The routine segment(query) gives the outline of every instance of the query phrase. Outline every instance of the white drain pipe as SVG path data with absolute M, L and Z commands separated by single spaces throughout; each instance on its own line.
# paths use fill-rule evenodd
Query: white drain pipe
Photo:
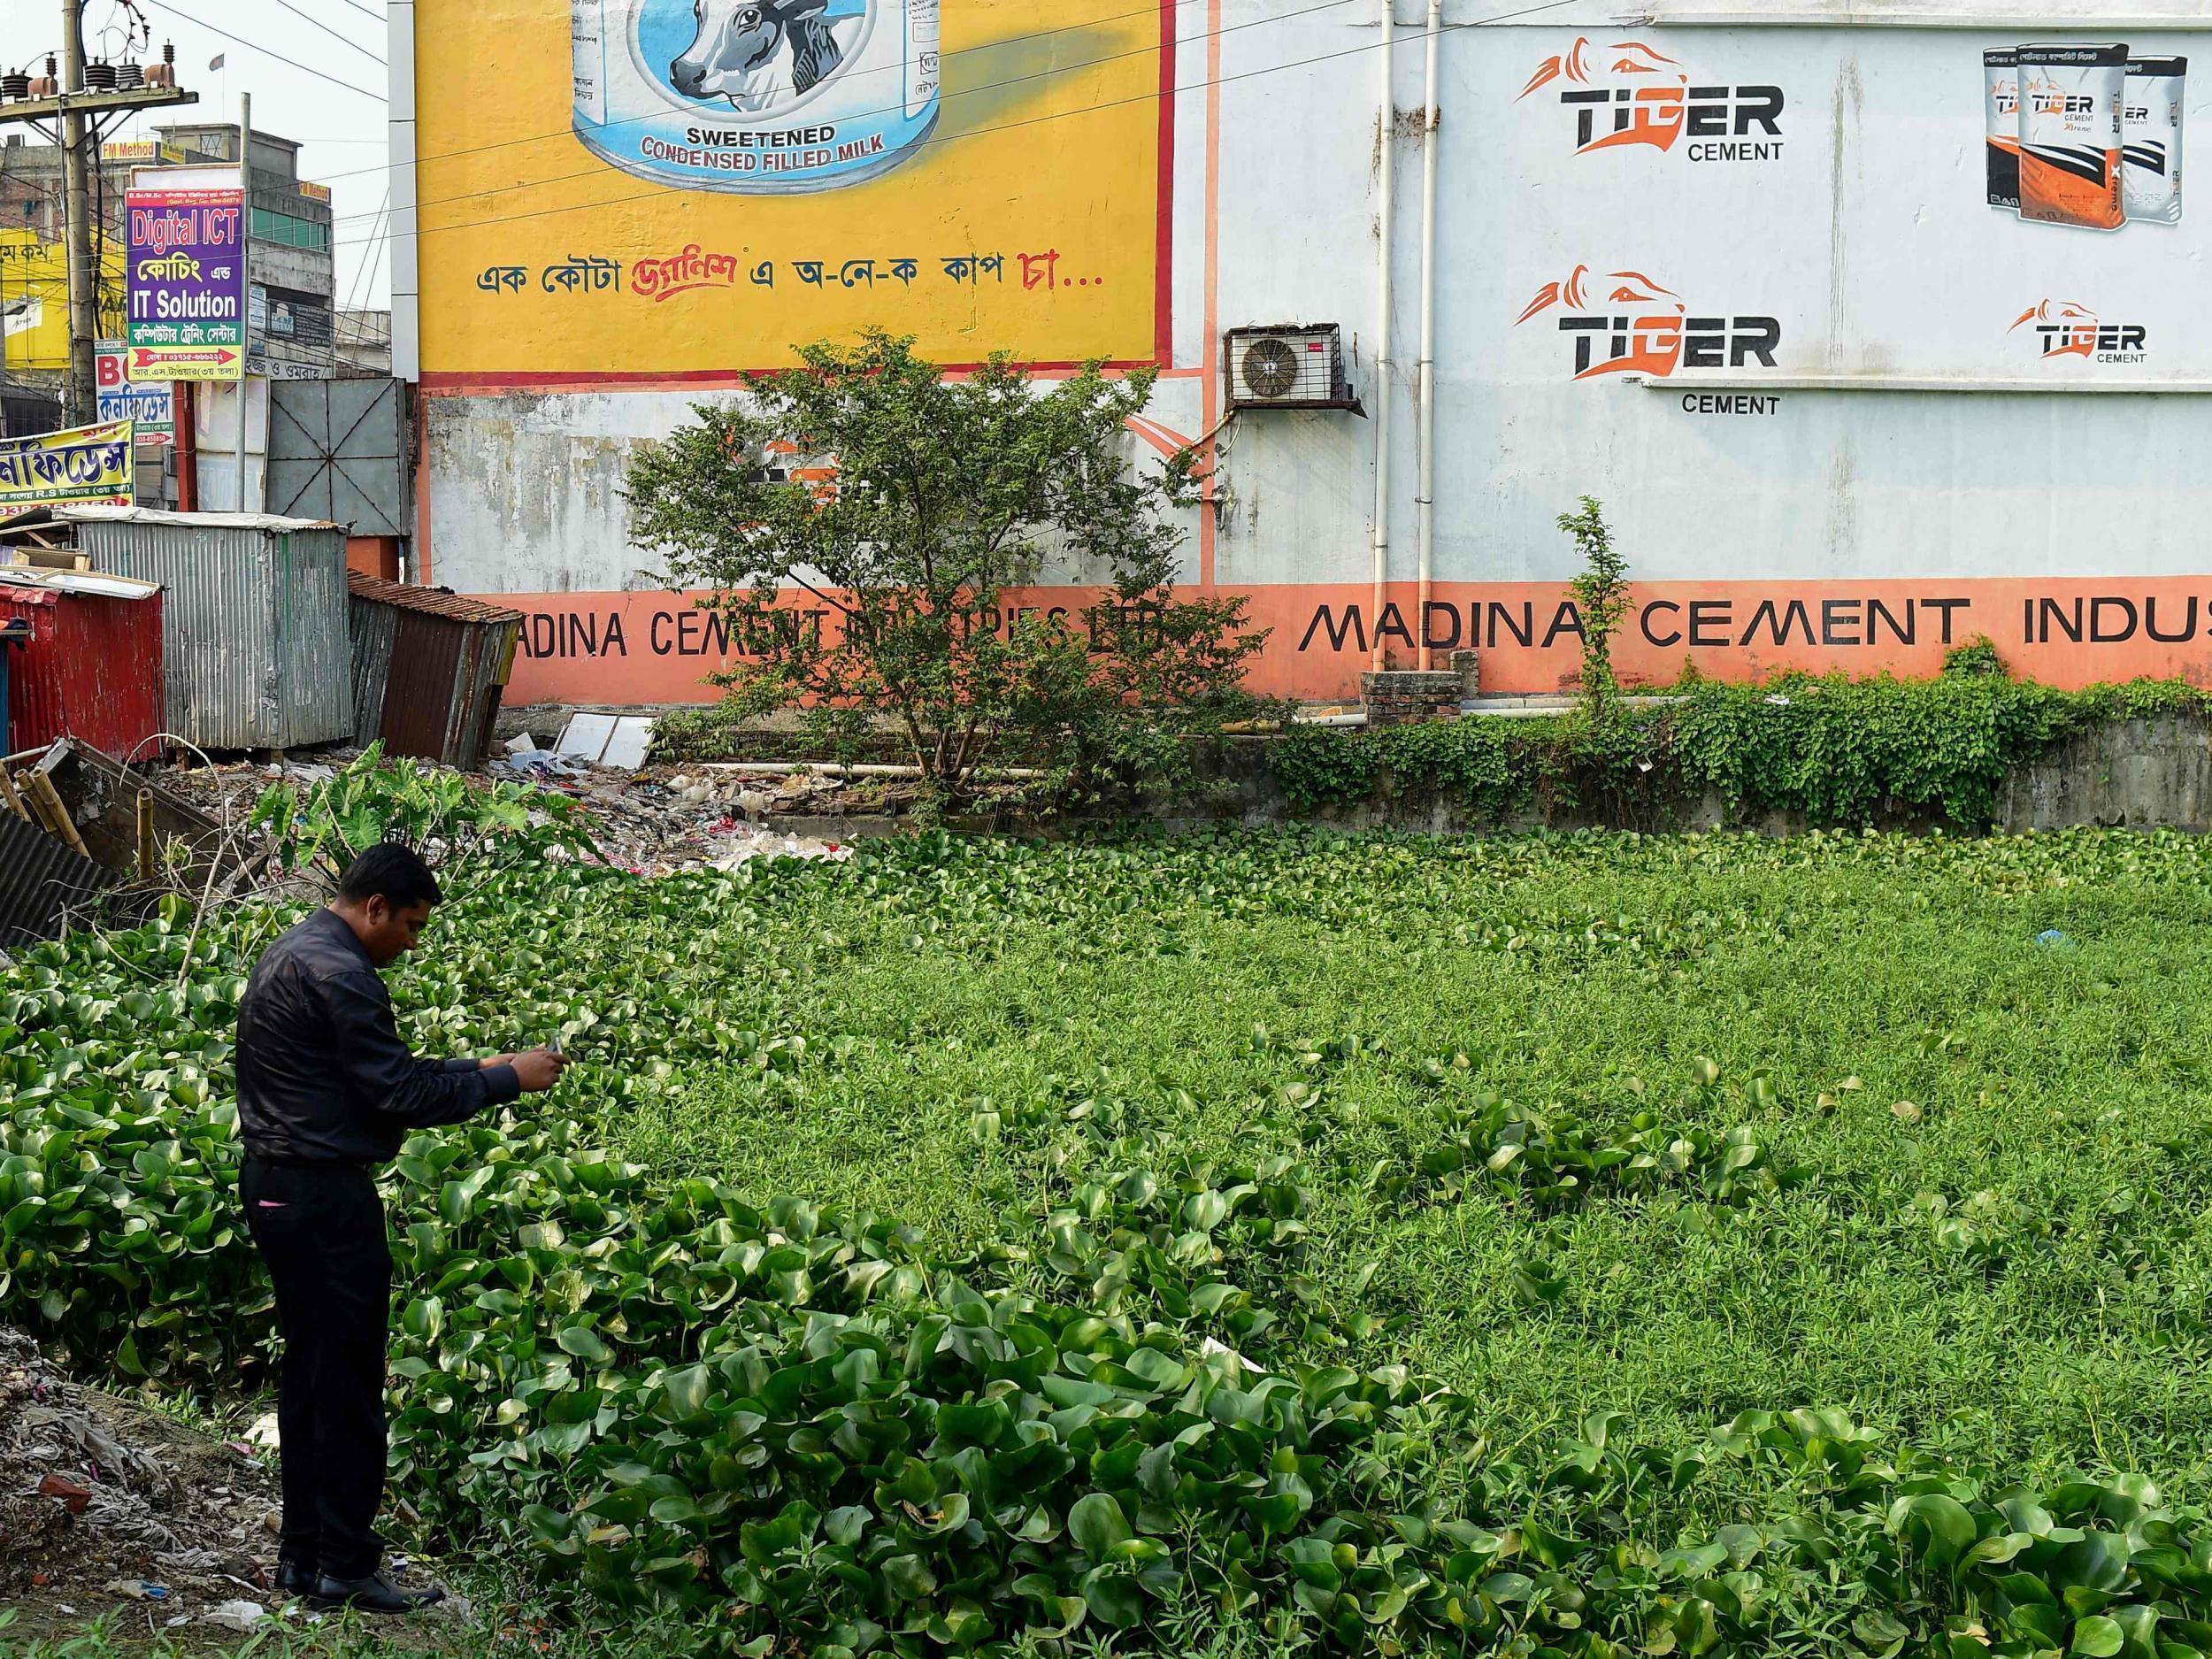
M 1379 672 L 1384 664 L 1379 626 L 1387 583 L 1390 497 L 1392 382 L 1393 242 L 1395 113 L 1394 77 L 1395 37 L 1394 0 L 1381 0 L 1383 45 L 1379 54 L 1380 73 L 1379 143 L 1378 389 L 1375 424 L 1376 456 L 1372 534 L 1373 581 L 1371 665 Z
M 1431 598 L 1432 573 L 1434 445 L 1434 354 L 1436 217 L 1439 159 L 1439 66 L 1442 0 L 1429 0 L 1426 31 L 1422 246 L 1420 276 L 1421 335 L 1418 371 L 1418 493 L 1417 496 L 1418 591 L 1415 635 L 1418 641 L 1417 665 L 1425 672 L 1432 665 L 1426 617 Z

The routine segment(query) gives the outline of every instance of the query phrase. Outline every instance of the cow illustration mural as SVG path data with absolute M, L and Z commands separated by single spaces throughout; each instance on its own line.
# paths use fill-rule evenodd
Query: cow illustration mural
M 726 99 L 734 109 L 749 113 L 765 112 L 794 101 L 831 76 L 850 55 L 866 15 L 842 6 L 843 16 L 833 15 L 830 0 L 697 0 L 698 31 L 690 46 L 670 65 L 669 83 L 687 97 Z

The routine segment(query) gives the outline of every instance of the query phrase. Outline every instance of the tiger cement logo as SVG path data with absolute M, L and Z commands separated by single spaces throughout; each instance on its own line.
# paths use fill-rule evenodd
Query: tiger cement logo
M 1565 280 L 1544 284 L 1517 319 L 1516 326 L 1554 312 L 1558 331 L 1574 338 L 1574 380 L 1632 372 L 1662 379 L 1681 369 L 1739 369 L 1755 363 L 1771 370 L 1781 335 L 1778 319 L 1769 316 L 1690 315 L 1681 297 L 1639 272 L 1625 269 L 1599 275 L 1578 265 Z
M 2046 298 L 2016 317 L 2008 333 L 2029 329 L 2039 348 L 2039 357 L 2046 362 L 2078 359 L 2102 365 L 2121 366 L 2140 365 L 2147 360 L 2147 329 L 2144 324 L 2108 322 L 2080 303 Z
M 1575 112 L 1576 155 L 1638 145 L 1679 154 L 1691 162 L 1766 162 L 1778 159 L 1783 150 L 1780 119 L 1786 101 L 1780 88 L 1769 85 L 1694 84 L 1678 60 L 1641 42 L 1624 41 L 1605 48 L 1578 36 L 1566 52 L 1545 59 L 1517 97 L 1517 102 L 1557 83 L 1559 104 Z

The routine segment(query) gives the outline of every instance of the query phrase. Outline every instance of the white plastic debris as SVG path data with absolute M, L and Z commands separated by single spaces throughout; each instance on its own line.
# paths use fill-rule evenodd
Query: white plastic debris
M 268 1617 L 267 1609 L 259 1603 L 242 1599 L 222 1602 L 202 1616 L 204 1621 L 241 1631 L 250 1630 Z
M 566 760 L 554 752 L 534 749 L 512 753 L 494 764 L 504 769 L 536 778 L 567 778 L 583 775 L 588 768 Z
M 257 1417 L 245 1432 L 244 1438 L 247 1442 L 256 1447 L 273 1450 L 280 1448 L 279 1419 L 274 1412 L 269 1412 Z
M 570 718 L 556 746 L 557 754 L 618 769 L 634 770 L 644 764 L 650 744 L 654 723 L 650 717 L 620 717 L 600 713 L 579 713 Z
M 511 756 L 539 752 L 533 738 L 526 731 L 506 740 L 503 746 L 507 753 Z
M 1226 1356 L 1239 1369 L 1257 1371 L 1260 1367 L 1233 1349 L 1209 1336 L 1202 1342 L 1201 1352 L 1202 1356 L 1210 1358 L 1216 1356 Z

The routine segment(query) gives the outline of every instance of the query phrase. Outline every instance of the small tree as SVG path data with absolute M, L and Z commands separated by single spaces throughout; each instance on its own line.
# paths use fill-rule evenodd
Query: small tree
M 1572 538 L 1585 566 L 1570 584 L 1583 629 L 1581 682 L 1586 709 L 1594 721 L 1601 719 L 1614 709 L 1617 683 L 1611 664 L 1611 642 L 1630 611 L 1626 558 L 1613 548 L 1598 498 L 1585 495 L 1577 512 L 1561 514 L 1557 526 Z
M 1243 711 L 1242 672 L 1265 636 L 1246 629 L 1242 598 L 1178 600 L 1171 588 L 1178 532 L 1168 514 L 1196 494 L 1187 451 L 1149 473 L 1129 466 L 1123 423 L 1148 402 L 1151 372 L 1110 380 L 1095 366 L 1044 389 L 1002 355 L 957 380 L 911 352 L 911 342 L 874 330 L 849 347 L 822 342 L 801 349 L 802 368 L 754 376 L 743 403 L 695 405 L 695 419 L 632 462 L 625 486 L 634 540 L 666 556 L 671 585 L 710 590 L 703 604 L 726 615 L 738 661 L 716 676 L 744 715 L 797 707 L 818 734 L 853 735 L 887 717 L 896 725 L 933 794 L 956 800 L 1013 740 L 1033 757 L 1071 774 L 1151 765 L 1164 738 Z M 1104 594 L 1080 617 L 1009 611 L 1014 591 L 1036 582 L 1050 558 Z

